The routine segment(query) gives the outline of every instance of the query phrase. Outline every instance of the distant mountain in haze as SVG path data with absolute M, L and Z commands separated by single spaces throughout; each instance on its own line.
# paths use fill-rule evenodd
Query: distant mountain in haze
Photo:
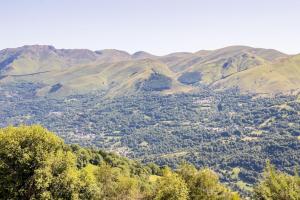
M 199 84 L 217 90 L 233 88 L 238 88 L 243 92 L 272 94 L 277 93 L 287 93 L 300 89 L 300 55 L 291 56 L 272 49 L 255 48 L 244 46 L 232 46 L 210 51 L 202 50 L 194 53 L 182 52 L 174 53 L 163 56 L 157 56 L 142 51 L 131 54 L 124 51 L 111 49 L 96 51 L 84 49 L 57 49 L 52 46 L 42 45 L 34 45 L 15 48 L 0 50 L 0 84 L 6 84 L 17 82 L 31 82 L 41 84 L 41 88 L 37 91 L 37 95 L 54 95 L 62 96 L 72 94 L 81 94 L 96 90 L 101 90 L 112 96 L 135 93 L 141 91 L 168 94 L 186 92 L 192 92 L 198 89 Z

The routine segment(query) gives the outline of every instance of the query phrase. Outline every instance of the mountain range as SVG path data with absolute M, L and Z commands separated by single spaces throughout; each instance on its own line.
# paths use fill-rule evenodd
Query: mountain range
M 131 54 L 124 51 L 110 49 L 95 51 L 84 49 L 57 49 L 52 46 L 42 45 L 33 45 L 0 50 L 0 127 L 40 124 L 62 137 L 66 143 L 98 148 L 146 163 L 155 163 L 161 166 L 167 165 L 176 168 L 183 160 L 192 163 L 197 167 L 212 167 L 220 176 L 220 180 L 242 194 L 249 195 L 253 185 L 257 183 L 264 168 L 267 159 L 279 169 L 291 174 L 300 161 L 300 55 L 288 55 L 276 50 L 238 46 L 232 46 L 214 50 L 201 50 L 193 53 L 185 52 L 172 53 L 164 56 L 158 56 L 142 51 Z
M 273 49 L 254 48 L 245 46 L 232 46 L 214 50 L 202 50 L 194 53 L 182 52 L 173 53 L 163 56 L 157 56 L 142 51 L 131 54 L 124 51 L 110 49 L 95 51 L 84 49 L 57 49 L 52 46 L 44 45 L 33 45 L 0 50 L 0 84 L 6 84 L 18 82 L 29 82 L 41 84 L 36 95 L 41 96 L 64 96 L 74 94 L 81 94 L 98 90 L 105 92 L 107 96 L 116 96 L 135 93 L 141 91 L 155 92 L 164 94 L 189 93 L 199 90 L 199 86 L 203 86 L 218 90 L 237 88 L 243 93 L 250 93 L 270 95 L 281 93 L 294 93 L 300 90 L 300 55 L 288 55 Z

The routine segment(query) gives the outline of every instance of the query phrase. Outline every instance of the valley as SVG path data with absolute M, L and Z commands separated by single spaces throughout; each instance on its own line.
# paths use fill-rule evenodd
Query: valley
M 175 168 L 184 161 L 190 162 L 197 167 L 210 167 L 220 175 L 220 180 L 230 185 L 235 191 L 239 191 L 243 194 L 249 194 L 253 185 L 257 183 L 268 159 L 280 170 L 292 174 L 294 169 L 300 162 L 300 98 L 299 94 L 300 80 L 300 62 L 299 55 L 287 55 L 275 50 L 238 46 L 234 46 L 216 50 L 191 53 L 174 53 L 164 56 L 155 56 L 145 52 L 138 52 L 131 55 L 127 52 L 116 50 L 103 50 L 99 51 L 55 49 L 54 47 L 34 45 L 0 51 L 0 127 L 39 124 L 58 134 L 66 143 L 98 148 L 146 163 L 153 162 L 161 166 L 166 165 Z
M 40 86 L 28 83 L 1 88 L 1 93 L 7 96 L 0 98 L 1 105 L 0 112 L 0 126 L 27 124 L 40 124 L 55 132 L 68 143 L 104 149 L 145 163 L 154 162 L 162 166 L 166 164 L 175 168 L 184 160 L 194 164 L 198 167 L 210 167 L 221 175 L 221 180 L 230 184 L 236 190 L 247 192 L 246 186 L 250 187 L 258 181 L 268 158 L 279 169 L 291 173 L 300 161 L 300 125 L 300 105 L 299 96 L 278 95 L 274 97 L 264 97 L 258 98 L 254 95 L 241 95 L 238 90 L 229 90 L 222 92 L 216 92 L 203 87 L 200 92 L 191 94 L 161 95 L 149 92 L 140 93 L 133 96 L 126 96 L 107 99 L 104 92 L 96 92 L 83 95 L 74 95 L 62 98 L 39 97 L 33 96 Z M 239 172 L 235 177 L 231 174 L 238 168 Z

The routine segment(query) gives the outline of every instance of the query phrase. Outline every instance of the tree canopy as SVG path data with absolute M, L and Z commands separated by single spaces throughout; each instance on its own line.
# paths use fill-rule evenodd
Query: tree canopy
M 75 200 L 79 199 L 90 200 L 211 200 L 239 200 L 240 196 L 235 192 L 231 191 L 228 187 L 220 182 L 217 174 L 208 168 L 196 169 L 193 165 L 185 163 L 175 170 L 168 167 L 160 167 L 152 163 L 144 164 L 113 154 L 90 148 L 84 148 L 74 144 L 70 145 L 64 143 L 64 141 L 53 133 L 40 126 L 21 126 L 0 129 L 0 199 L 34 199 Z M 300 192 L 300 180 L 298 175 L 292 176 L 277 171 L 269 164 L 265 172 L 264 177 L 254 191 L 254 199 L 261 200 L 298 200 Z
M 260 200 L 296 200 L 300 199 L 300 178 L 296 171 L 295 177 L 282 172 L 278 171 L 268 162 L 266 168 L 264 172 L 264 177 L 261 181 L 256 187 L 254 191 L 254 198 Z

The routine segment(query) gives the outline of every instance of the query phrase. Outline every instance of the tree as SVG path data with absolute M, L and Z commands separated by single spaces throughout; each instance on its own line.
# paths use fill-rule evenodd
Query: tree
M 195 180 L 196 175 L 197 177 L 198 171 L 195 167 L 194 165 L 186 163 L 182 163 L 180 166 L 179 171 L 178 169 L 178 174 L 184 179 L 187 184 L 189 188 L 193 187 Z
M 239 194 L 233 192 L 220 182 L 216 173 L 206 168 L 198 170 L 192 165 L 185 163 L 177 170 L 173 171 L 167 167 L 161 169 L 153 164 L 143 165 L 135 161 L 120 157 L 111 153 L 106 153 L 99 150 L 84 148 L 77 145 L 67 145 L 56 135 L 39 126 L 22 126 L 20 127 L 11 127 L 0 129 L 0 198 L 5 199 L 27 199 L 82 200 L 134 200 L 138 199 L 171 200 L 240 200 Z M 300 200 L 300 179 L 298 175 L 292 176 L 277 171 L 268 163 L 263 179 L 255 189 L 255 200 Z
M 168 168 L 167 168 L 163 170 L 163 175 L 158 181 L 154 197 L 155 200 L 187 200 L 188 198 L 188 189 L 186 184 L 182 178 L 177 174 L 173 172 Z
M 127 176 L 127 174 L 122 173 L 121 169 L 111 167 L 111 166 L 105 163 L 104 163 L 99 166 L 95 172 L 95 176 L 97 180 L 98 184 L 101 184 L 103 193 L 102 192 L 101 199 L 106 200 L 128 200 L 137 199 L 138 194 L 140 193 L 139 189 L 138 180 L 132 177 Z
M 92 176 L 86 169 L 80 170 L 76 167 L 76 156 L 69 150 L 62 140 L 54 134 L 39 126 L 22 126 L 20 127 L 9 127 L 4 129 L 0 129 L 0 196 L 5 199 L 89 199 L 93 199 L 99 190 L 94 183 Z
M 116 196 L 116 192 L 117 182 L 119 174 L 119 172 L 106 163 L 102 163 L 96 170 L 95 172 L 95 176 L 98 184 L 101 184 L 103 193 L 101 195 L 101 199 L 106 200 L 110 199 L 111 197 Z
M 206 168 L 199 171 L 192 165 L 188 164 L 184 163 L 186 164 L 182 164 L 178 172 L 185 181 L 187 183 L 189 190 L 189 196 L 191 200 L 236 200 L 240 199 L 238 194 L 231 191 L 219 182 L 219 179 L 216 173 L 211 170 Z
M 0 196 L 10 198 L 16 198 L 27 199 L 37 195 L 39 186 L 35 183 L 35 171 L 42 167 L 43 164 L 51 154 L 55 154 L 59 149 L 63 149 L 64 147 L 63 141 L 58 137 L 39 126 L 35 126 L 29 127 L 23 126 L 18 128 L 10 127 L 0 130 L 0 184 L 3 186 L 0 190 Z
M 263 178 L 257 186 L 255 187 L 254 192 L 254 199 L 259 200 L 296 200 L 300 199 L 300 179 L 297 172 L 295 176 L 292 176 L 285 173 L 281 172 L 275 170 L 274 166 L 271 165 L 268 161 L 265 169 Z
M 124 176 L 120 176 L 118 179 L 116 191 L 116 195 L 117 193 L 115 200 L 132 200 L 137 199 L 137 198 L 139 194 L 139 188 L 137 179 L 130 177 Z

